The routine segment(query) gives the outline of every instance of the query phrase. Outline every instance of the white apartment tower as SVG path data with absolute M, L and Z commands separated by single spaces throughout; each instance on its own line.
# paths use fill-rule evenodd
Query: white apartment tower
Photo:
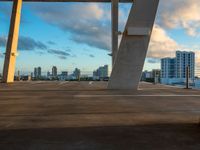
M 180 51 L 176 51 L 175 70 L 176 68 L 175 77 L 178 78 L 186 78 L 187 65 L 189 68 L 189 77 L 190 79 L 194 79 L 195 75 L 195 53 L 193 52 Z
M 161 59 L 161 83 L 168 84 L 185 82 L 186 77 L 187 67 L 189 67 L 189 76 L 190 80 L 194 80 L 195 76 L 195 53 L 193 52 L 180 51 L 176 51 L 176 57 L 174 58 L 165 58 Z

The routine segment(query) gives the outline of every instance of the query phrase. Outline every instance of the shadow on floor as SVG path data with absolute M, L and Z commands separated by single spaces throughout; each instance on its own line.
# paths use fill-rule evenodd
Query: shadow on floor
M 0 150 L 200 150 L 200 127 L 196 124 L 163 124 L 161 125 L 147 125 L 129 126 L 107 127 L 91 127 L 69 128 L 35 129 L 8 130 L 0 130 Z

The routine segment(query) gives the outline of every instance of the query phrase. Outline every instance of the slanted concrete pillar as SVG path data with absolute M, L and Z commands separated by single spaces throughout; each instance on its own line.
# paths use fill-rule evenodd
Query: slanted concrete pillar
M 111 75 L 108 85 L 109 90 L 110 89 L 137 89 L 141 76 L 146 55 L 153 26 L 156 14 L 159 1 L 160 0 L 135 0 L 130 12 L 126 26 L 123 34 L 121 43 L 120 44 L 119 49 L 116 56 L 115 61 Z
M 111 7 L 112 11 L 112 66 L 114 66 L 114 63 L 118 49 L 118 9 L 119 5 L 118 7 L 119 0 L 112 0 L 112 9 Z
M 12 17 L 11 15 L 10 27 L 7 44 L 5 58 L 4 64 L 3 77 L 3 82 L 8 83 L 10 83 L 14 81 L 15 66 L 17 51 L 18 42 L 19 30 L 21 14 L 22 2 L 22 0 L 14 0 L 13 2 Z

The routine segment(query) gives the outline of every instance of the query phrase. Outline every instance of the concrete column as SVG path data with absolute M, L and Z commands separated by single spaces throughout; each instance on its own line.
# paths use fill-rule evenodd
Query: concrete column
M 140 80 L 147 51 L 155 18 L 159 1 L 160 0 L 135 0 L 130 12 L 126 26 L 122 38 L 115 60 L 108 86 L 109 89 L 137 89 Z
M 10 83 L 14 81 L 15 65 L 17 52 L 18 42 L 19 30 L 21 14 L 22 2 L 22 0 L 14 0 L 13 2 L 12 17 L 11 15 L 10 28 L 9 33 L 6 50 L 4 65 L 3 76 L 3 82 L 8 83 Z
M 112 9 L 111 7 L 112 11 L 112 64 L 114 67 L 114 63 L 116 56 L 116 54 L 118 50 L 118 6 L 119 0 L 112 0 Z

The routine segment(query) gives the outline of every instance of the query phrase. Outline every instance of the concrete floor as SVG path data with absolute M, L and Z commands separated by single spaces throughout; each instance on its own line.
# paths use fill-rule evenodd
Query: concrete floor
M 38 81 L 34 82 L 18 82 L 10 85 L 0 84 L 0 150 L 162 150 L 200 150 L 200 90 L 190 90 L 160 85 L 156 85 L 141 83 L 139 91 L 125 91 L 105 90 L 107 82 L 43 82 Z

